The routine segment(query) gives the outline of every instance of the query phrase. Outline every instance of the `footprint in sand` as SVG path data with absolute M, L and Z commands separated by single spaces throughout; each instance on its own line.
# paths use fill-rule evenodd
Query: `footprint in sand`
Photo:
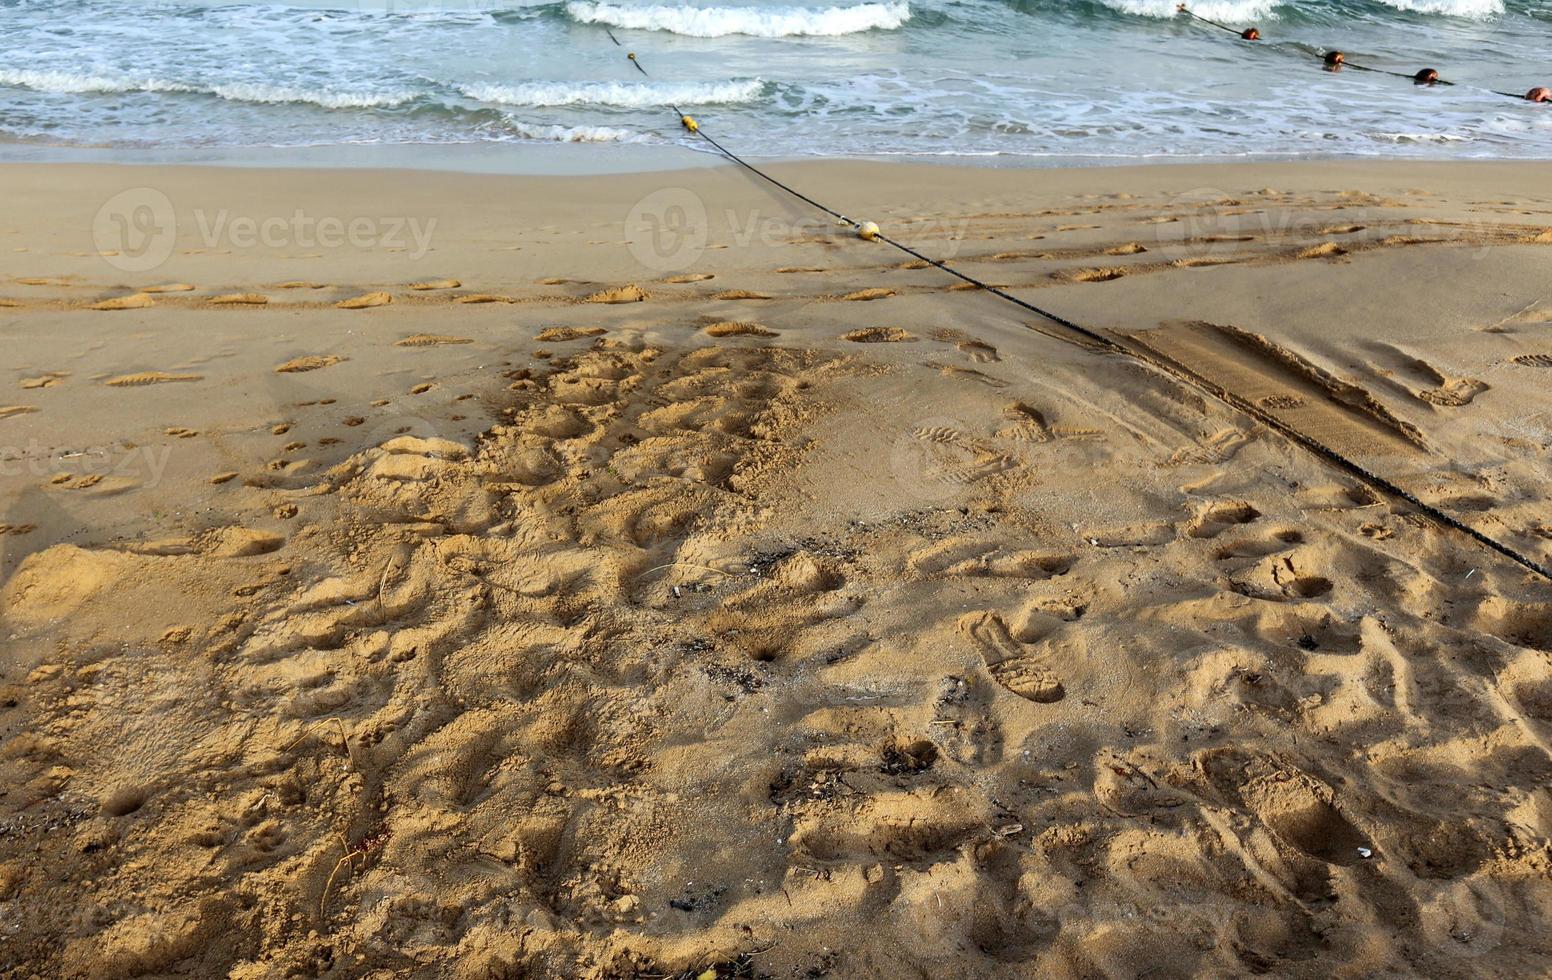
M 844 301 L 870 301 L 897 295 L 894 290 L 881 287 L 873 287 L 846 294 L 840 298 Z
M 67 372 L 48 372 L 40 376 L 23 379 L 20 383 L 20 387 L 24 389 L 34 389 L 54 387 L 60 384 L 64 378 L 69 376 Z
M 1460 407 L 1470 404 L 1476 396 L 1489 389 L 1489 385 L 1477 379 L 1465 378 L 1452 378 L 1435 388 L 1420 390 L 1415 393 L 1418 398 L 1433 405 L 1444 407 Z
M 1172 260 L 1169 264 L 1175 268 L 1205 268 L 1233 264 L 1238 264 L 1241 260 L 1229 257 L 1196 257 Z
M 1347 254 L 1347 249 L 1333 242 L 1328 242 L 1306 248 L 1297 253 L 1296 258 L 1305 259 L 1342 256 Z
M 1146 247 L 1137 242 L 1130 242 L 1122 245 L 1113 247 L 1105 250 L 1105 254 L 1110 255 L 1128 255 L 1144 253 L 1148 251 Z
M 604 334 L 606 330 L 600 327 L 563 327 L 546 328 L 534 337 L 535 341 L 558 343 Z
M 746 336 L 763 337 L 773 337 L 778 336 L 777 332 L 756 323 L 737 321 L 720 321 L 707 325 L 704 329 L 707 334 L 714 337 Z
M 1103 267 L 1071 270 L 1063 270 L 1052 274 L 1052 278 L 1074 282 L 1083 282 L 1087 283 L 1112 281 L 1128 275 L 1130 270 L 1119 267 Z
M 641 302 L 647 299 L 648 293 L 639 286 L 632 284 L 591 294 L 582 300 L 586 303 L 609 304 L 621 304 Z
M 1061 681 L 1046 665 L 1043 658 L 1033 655 L 1027 646 L 1014 638 L 1000 615 L 993 611 L 967 613 L 958 620 L 958 628 L 971 639 L 997 682 L 1018 696 L 1037 703 L 1053 703 L 1064 699 L 1066 693 Z
M 967 356 L 973 363 L 987 363 L 1000 361 L 1000 356 L 996 348 L 981 341 L 970 339 L 961 341 L 956 344 L 956 349 Z
M 147 308 L 153 306 L 154 302 L 150 296 L 143 293 L 137 293 L 126 296 L 116 297 L 96 303 L 90 305 L 89 309 L 101 311 L 115 311 Z
M 996 433 L 997 437 L 1026 442 L 1048 442 L 1052 437 L 1052 433 L 1042 412 L 1023 402 L 1014 402 L 1004 407 L 1003 415 L 1011 424 Z
M 1007 388 L 1008 383 L 1000 379 L 993 377 L 973 368 L 968 368 L 928 361 L 927 366 L 935 368 L 944 376 L 957 379 L 973 381 L 995 388 Z
M 842 339 L 848 341 L 856 343 L 891 343 L 916 341 L 916 337 L 903 329 L 892 327 L 875 327 L 854 330 L 842 335 Z
M 0 419 L 4 419 L 26 414 L 36 413 L 37 409 L 32 406 L 13 405 L 9 406 L 0 406 Z
M 306 355 L 288 361 L 274 368 L 276 373 L 301 373 L 316 370 L 338 364 L 344 359 L 335 355 Z
M 341 301 L 335 304 L 337 308 L 351 310 L 377 307 L 392 303 L 392 296 L 386 292 L 378 291 L 364 294 Z
M 714 274 L 708 273 L 690 273 L 672 276 L 662 280 L 666 283 L 673 284 L 682 284 L 698 282 L 709 280 L 715 278 Z
M 148 293 L 162 293 L 185 292 L 194 291 L 195 285 L 184 283 L 170 283 L 150 286 L 141 288 L 141 292 Z
M 515 298 L 497 294 L 470 294 L 456 297 L 454 302 L 458 304 L 470 305 L 485 304 L 508 304 L 516 302 Z
M 1257 520 L 1262 516 L 1261 512 L 1249 503 L 1244 501 L 1230 501 L 1210 504 L 1203 508 L 1187 526 L 1186 532 L 1191 538 L 1206 539 L 1214 538 L 1225 531 L 1235 526 L 1248 524 Z
M 442 290 L 459 288 L 463 285 L 460 280 L 448 278 L 422 281 L 410 284 L 409 288 L 418 291 Z
M 269 298 L 260 294 L 248 293 L 234 293 L 221 295 L 210 298 L 207 302 L 211 305 L 236 305 L 257 306 L 268 305 Z
M 826 271 L 818 267 L 796 266 L 787 266 L 776 269 L 775 272 L 779 274 L 818 273 Z
M 1533 353 L 1512 357 L 1512 362 L 1518 365 L 1529 367 L 1552 368 L 1552 354 L 1542 353 Z
M 394 346 L 415 348 L 445 345 L 471 344 L 473 339 L 455 336 L 428 334 L 416 334 L 397 341 Z
M 293 280 L 280 283 L 275 286 L 275 288 L 288 290 L 303 289 L 313 290 L 326 288 L 327 284 L 310 281 Z
M 136 387 L 167 383 L 190 382 L 195 382 L 203 380 L 203 376 L 195 374 L 175 374 L 157 371 L 150 371 L 117 376 L 104 381 L 105 385 L 115 387 Z
M 764 300 L 772 298 L 769 294 L 754 291 L 738 289 L 731 289 L 714 294 L 712 298 L 718 300 L 736 301 L 749 300 Z

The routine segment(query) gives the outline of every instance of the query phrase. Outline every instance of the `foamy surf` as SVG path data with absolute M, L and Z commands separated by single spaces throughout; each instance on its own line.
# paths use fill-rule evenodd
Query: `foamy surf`
M 342 92 L 248 83 L 202 86 L 164 79 L 120 77 L 58 71 L 0 70 L 0 84 L 30 89 L 34 91 L 67 94 L 172 93 L 211 95 L 229 101 L 256 103 L 305 103 L 327 108 L 354 108 L 391 107 L 413 100 L 416 94 L 408 92 Z
M 122 0 L 0 0 L 0 157 L 14 143 L 141 147 L 375 145 L 501 142 L 710 146 L 684 137 L 666 107 L 690 110 L 714 137 L 743 152 L 774 156 L 938 155 L 1097 160 L 1366 153 L 1399 157 L 1552 156 L 1552 112 L 1494 92 L 1522 93 L 1545 78 L 1546 0 L 1190 0 L 1201 15 L 1234 27 L 1260 26 L 1269 44 L 1248 46 L 1176 15 L 1176 0 L 698 0 L 525 0 L 488 6 L 417 0 L 369 0 L 368 9 L 341 9 L 337 2 L 125 4 Z M 1409 74 L 1426 62 L 1458 85 L 1425 89 L 1381 76 L 1323 74 L 1311 53 L 1333 46 L 1353 53 L 1361 64 Z M 1464 140 L 1374 138 L 1374 134 L 1460 134 Z M 652 76 L 644 77 L 624 58 L 635 50 Z M 586 23 L 610 24 L 620 46 Z
M 556 125 L 538 126 L 512 121 L 507 126 L 514 134 L 524 139 L 549 142 L 584 143 L 644 142 L 648 139 L 645 135 L 607 126 L 585 126 L 565 127 Z
M 120 78 L 78 72 L 0 69 L 0 85 L 4 85 L 30 89 L 34 91 L 67 94 L 120 93 L 141 91 L 146 92 L 189 92 L 195 90 L 190 86 L 163 80 Z
M 1504 0 L 1378 0 L 1381 4 L 1408 12 L 1476 19 L 1485 19 L 1505 13 Z
M 307 103 L 331 109 L 389 107 L 401 105 L 414 99 L 416 94 L 408 92 L 344 92 L 322 91 L 282 86 L 255 84 L 228 84 L 197 90 L 233 101 L 257 103 Z
M 1220 21 L 1240 23 L 1272 17 L 1276 7 L 1281 6 L 1281 0 L 1199 0 L 1188 4 L 1190 10 L 1202 17 Z M 1180 0 L 1100 0 L 1104 5 L 1122 13 L 1137 16 L 1168 19 L 1180 16 L 1178 9 Z
M 901 27 L 912 16 L 907 2 L 865 3 L 852 6 L 810 7 L 702 7 L 658 5 L 634 6 L 595 2 L 569 2 L 564 9 L 572 19 L 585 24 L 597 23 L 625 29 L 653 30 L 706 38 L 740 35 L 769 38 L 797 36 L 839 36 L 877 29 L 890 30 Z
M 760 96 L 765 83 L 759 79 L 706 83 L 543 82 L 508 85 L 486 84 L 460 85 L 459 90 L 468 97 L 491 104 L 537 107 L 549 107 L 581 104 L 633 108 L 656 107 L 670 105 L 702 105 L 752 102 Z

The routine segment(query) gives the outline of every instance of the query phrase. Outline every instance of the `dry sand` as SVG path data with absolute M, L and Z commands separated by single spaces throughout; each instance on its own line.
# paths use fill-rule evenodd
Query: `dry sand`
M 1149 364 L 1103 350 L 802 211 L 731 169 L 581 180 L 365 172 L 6 166 L 0 232 L 0 596 L 0 970 L 9 976 L 899 977 L 1544 976 L 1551 967 L 1552 585 L 1296 448 L 1266 420 L 1310 435 L 1540 562 L 1552 558 L 1548 447 L 1552 430 L 1552 206 L 1543 165 L 1310 165 L 1002 172 L 830 163 L 781 170 L 862 219 L 1254 403 L 1260 422 Z M 165 262 L 136 272 L 159 202 L 164 193 L 179 219 Z M 316 241 L 295 218 L 364 220 L 354 245 Z M 255 246 L 221 212 L 275 232 Z M 98 256 L 106 232 L 130 248 Z

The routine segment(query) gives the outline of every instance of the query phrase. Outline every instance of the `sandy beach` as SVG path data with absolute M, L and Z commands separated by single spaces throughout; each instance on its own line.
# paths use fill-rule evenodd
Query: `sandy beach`
M 1325 162 L 1023 170 L 826 161 L 772 167 L 807 194 L 1145 357 L 1103 347 L 823 218 L 730 166 L 574 179 L 404 171 L 9 164 L 0 176 L 0 973 L 6 976 L 395 977 L 1533 977 L 1552 971 L 1552 583 L 1291 441 L 1298 432 L 1536 563 L 1552 563 L 1552 198 L 1544 163 Z

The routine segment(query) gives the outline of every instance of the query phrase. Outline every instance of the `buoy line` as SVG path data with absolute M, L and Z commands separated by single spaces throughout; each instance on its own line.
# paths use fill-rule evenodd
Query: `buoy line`
M 883 233 L 875 222 L 855 219 L 818 201 L 751 164 L 704 131 L 699 121 L 670 104 L 682 127 L 691 135 L 705 141 L 726 159 L 795 198 L 828 215 L 852 229 L 863 240 L 881 242 L 1033 314 L 1073 332 L 1100 348 L 1148 365 L 1254 419 L 1314 455 L 1391 498 L 1405 502 L 1434 523 L 1457 531 L 1493 551 L 1552 582 L 1552 569 L 1423 500 L 1410 491 L 1354 461 L 1228 389 L 1178 363 L 1147 350 L 1141 350 L 1018 297 L 955 268 Z M 651 77 L 632 50 L 626 57 L 643 76 Z M 618 46 L 620 41 L 609 31 L 610 38 Z
M 1368 66 L 1348 61 L 1344 52 L 1337 50 L 1328 50 L 1319 56 L 1326 69 L 1334 72 L 1346 68 L 1368 73 L 1385 75 L 1410 80 L 1416 85 L 1433 85 L 1456 86 L 1456 82 L 1441 79 L 1437 70 L 1425 67 L 1411 74 Z M 1231 34 L 1244 41 L 1258 42 L 1263 39 L 1256 26 L 1241 30 L 1195 13 L 1184 3 L 1180 3 L 1175 10 L 1192 20 Z M 1494 89 L 1482 89 L 1493 94 L 1517 100 L 1540 104 L 1552 104 L 1552 90 L 1544 86 L 1535 86 L 1523 95 Z

